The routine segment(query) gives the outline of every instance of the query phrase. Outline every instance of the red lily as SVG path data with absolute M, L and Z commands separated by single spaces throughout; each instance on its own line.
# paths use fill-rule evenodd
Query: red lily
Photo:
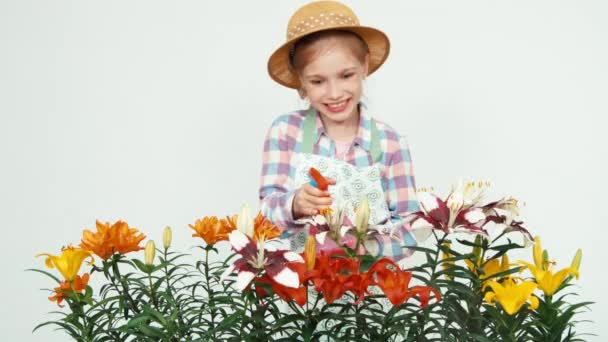
M 361 297 L 368 288 L 363 289 L 364 284 L 367 283 L 367 278 L 363 284 L 357 284 L 356 280 L 353 276 L 360 276 L 359 271 L 359 261 L 355 259 L 342 257 L 332 257 L 336 254 L 329 254 L 322 251 L 316 258 L 314 269 L 306 272 L 306 279 L 312 281 L 316 291 L 322 293 L 326 302 L 330 304 L 337 299 L 341 297 L 347 291 L 352 291 L 362 299 Z

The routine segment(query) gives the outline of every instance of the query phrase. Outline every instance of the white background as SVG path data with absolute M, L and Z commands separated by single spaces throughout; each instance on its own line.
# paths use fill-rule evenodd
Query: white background
M 31 334 L 33 326 L 51 316 L 45 313 L 56 308 L 39 289 L 52 286 L 45 277 L 23 270 L 43 266 L 43 259 L 33 259 L 37 252 L 58 252 L 62 245 L 79 242 L 82 229 L 94 227 L 95 220 L 112 221 L 123 219 L 158 241 L 165 224 L 174 227 L 175 245 L 183 250 L 195 244 L 187 225 L 205 215 L 231 215 L 246 201 L 256 206 L 263 140 L 270 123 L 277 116 L 304 105 L 295 92 L 272 82 L 266 72 L 267 57 L 283 40 L 287 19 L 304 1 L 55 1 L 1 0 L 0 7 L 0 215 L 2 227 L 1 250 L 0 329 L 4 341 L 67 341 L 67 336 L 47 329 Z M 581 330 L 598 334 L 595 342 L 608 335 L 605 265 L 608 218 L 606 207 L 606 146 L 608 75 L 608 4 L 604 1 L 348 1 L 364 24 L 380 27 L 393 41 L 390 59 L 365 85 L 371 113 L 409 137 L 418 186 L 433 186 L 445 192 L 460 177 L 492 181 L 492 196 L 512 195 L 527 203 L 522 214 L 532 232 L 539 235 L 559 267 L 568 266 L 577 248 L 584 249 L 579 284 L 580 299 L 597 301 L 588 317 L 596 323 L 579 326 Z

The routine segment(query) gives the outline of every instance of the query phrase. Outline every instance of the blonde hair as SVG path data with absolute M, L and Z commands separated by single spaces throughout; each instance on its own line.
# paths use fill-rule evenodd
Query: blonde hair
M 295 43 L 290 50 L 289 55 L 289 68 L 299 75 L 306 65 L 308 64 L 323 52 L 318 43 L 322 41 L 333 40 L 345 45 L 362 64 L 365 63 L 366 56 L 369 54 L 369 48 L 365 41 L 359 36 L 351 31 L 339 30 L 328 30 L 315 32 L 302 38 Z M 303 99 L 304 95 L 304 91 L 300 85 L 298 92 Z

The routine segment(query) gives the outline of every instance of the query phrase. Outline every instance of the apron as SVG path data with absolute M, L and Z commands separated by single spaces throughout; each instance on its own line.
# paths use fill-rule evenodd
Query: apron
M 367 198 L 370 209 L 370 215 L 369 224 L 371 230 L 374 226 L 385 222 L 390 219 L 391 215 L 387 205 L 382 183 L 382 176 L 383 166 L 378 163 L 382 156 L 382 151 L 380 146 L 379 133 L 373 119 L 371 121 L 371 131 L 370 152 L 373 162 L 371 166 L 360 168 L 341 160 L 313 154 L 314 145 L 317 141 L 316 118 L 317 112 L 310 107 L 303 122 L 303 137 L 299 152 L 291 162 L 296 165 L 293 177 L 295 189 L 310 182 L 309 171 L 311 167 L 315 168 L 324 176 L 336 180 L 336 186 L 330 186 L 328 190 L 332 197 L 344 206 L 345 215 L 352 223 L 356 222 L 355 209 L 363 198 Z M 287 236 L 290 241 L 291 250 L 295 252 L 301 252 L 308 236 L 308 225 L 303 228 L 295 228 Z
M 367 198 L 370 209 L 369 229 L 375 229 L 374 226 L 385 222 L 390 219 L 391 215 L 387 205 L 382 183 L 382 176 L 383 166 L 379 164 L 382 156 L 382 151 L 380 145 L 379 133 L 373 119 L 371 121 L 371 131 L 370 152 L 373 162 L 371 166 L 359 168 L 344 161 L 313 154 L 314 145 L 317 141 L 316 117 L 317 113 L 314 109 L 310 107 L 303 123 L 303 139 L 298 153 L 292 163 L 296 165 L 293 177 L 296 189 L 310 182 L 309 169 L 314 166 L 322 175 L 336 180 L 336 186 L 330 186 L 328 190 L 334 200 L 338 199 L 344 207 L 345 215 L 352 223 L 356 222 L 355 210 L 362 198 Z M 292 228 L 288 235 L 291 250 L 298 253 L 302 253 L 308 234 L 309 226 L 305 224 L 304 228 Z M 379 299 L 384 311 L 390 310 L 392 304 L 385 298 Z M 335 322 L 325 321 L 316 328 L 330 330 Z M 370 293 L 378 294 L 382 292 L 378 287 L 374 286 L 369 289 Z M 345 303 L 349 301 L 345 296 L 336 300 L 335 303 Z M 314 287 L 309 287 L 309 296 L 317 296 Z M 339 309 L 335 308 L 329 310 L 336 313 Z

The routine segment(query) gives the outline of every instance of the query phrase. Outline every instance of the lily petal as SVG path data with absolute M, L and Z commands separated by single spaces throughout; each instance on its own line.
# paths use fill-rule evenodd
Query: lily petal
M 296 262 L 303 263 L 304 261 L 304 260 L 300 254 L 293 252 L 287 252 L 283 254 L 283 257 L 289 262 Z
M 288 287 L 295 288 L 299 287 L 300 283 L 298 274 L 287 267 L 286 267 L 278 273 L 270 277 L 273 279 L 273 280 L 282 285 Z
M 240 271 L 237 276 L 237 280 L 235 284 L 235 288 L 238 290 L 244 290 L 251 282 L 255 277 L 255 273 L 247 271 Z

